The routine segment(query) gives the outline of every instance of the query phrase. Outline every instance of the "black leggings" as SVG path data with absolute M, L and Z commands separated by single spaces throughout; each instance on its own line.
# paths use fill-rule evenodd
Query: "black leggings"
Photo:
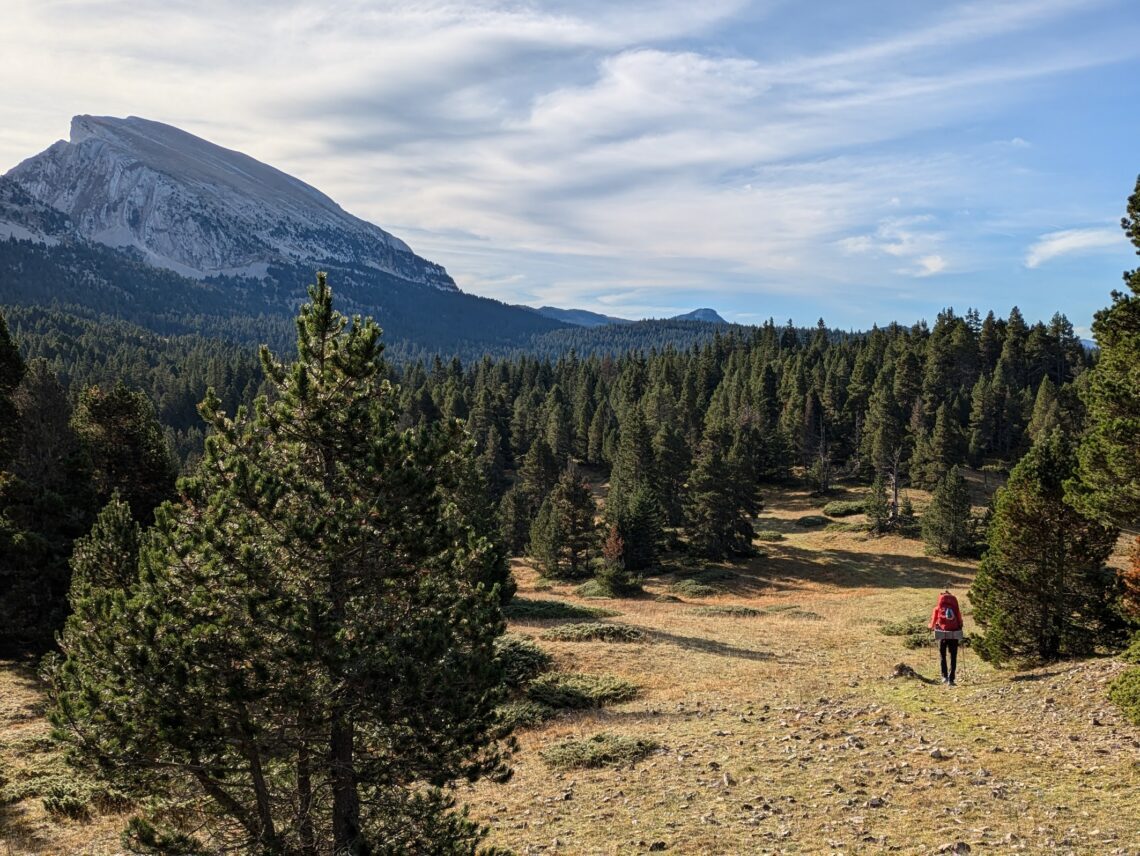
M 942 639 L 940 642 L 940 650 L 941 672 L 943 677 L 953 682 L 955 679 L 959 640 L 955 639 Z M 950 653 L 950 662 L 949 671 L 947 671 L 947 653 L 948 649 Z

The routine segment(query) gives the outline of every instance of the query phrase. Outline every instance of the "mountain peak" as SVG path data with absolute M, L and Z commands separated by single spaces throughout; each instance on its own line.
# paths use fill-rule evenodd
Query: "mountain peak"
M 199 277 L 222 274 L 260 275 L 272 264 L 348 265 L 380 270 L 410 281 L 454 292 L 457 288 L 444 269 L 415 255 L 404 242 L 376 226 L 346 212 L 329 197 L 304 182 L 238 151 L 230 150 L 175 127 L 135 116 L 125 118 L 79 115 L 72 118 L 69 141 L 62 140 L 12 169 L 7 176 L 36 200 L 68 215 L 81 236 L 112 247 L 135 247 L 150 263 Z
M 722 324 L 729 323 L 719 315 L 714 309 L 705 307 L 706 308 L 699 308 L 687 313 L 675 316 L 671 320 L 691 320 Z

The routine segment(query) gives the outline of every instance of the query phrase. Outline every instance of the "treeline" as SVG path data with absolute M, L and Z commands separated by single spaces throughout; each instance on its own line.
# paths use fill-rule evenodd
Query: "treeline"
M 553 361 L 525 356 L 507 361 L 488 358 L 466 368 L 457 360 L 408 367 L 400 377 L 405 424 L 412 426 L 444 419 L 463 421 L 477 446 L 488 482 L 500 497 L 504 538 L 515 552 L 526 548 L 529 522 L 537 518 L 570 461 L 612 471 L 605 515 L 630 550 L 635 548 L 634 526 L 620 523 L 631 505 L 660 516 L 661 523 L 647 525 L 659 541 L 662 527 L 686 527 L 690 540 L 709 556 L 748 550 L 751 539 L 747 518 L 759 508 L 758 483 L 803 473 L 822 492 L 837 478 L 881 479 L 889 492 L 887 526 L 899 519 L 899 491 L 908 484 L 933 489 L 957 464 L 1008 470 L 1038 437 L 1057 427 L 1076 428 L 1084 419 L 1076 385 L 1093 361 L 1062 314 L 1029 326 L 1016 307 L 1006 319 L 944 310 L 931 327 L 893 325 L 861 335 L 836 336 L 821 323 L 812 333 L 769 323 L 757 328 L 729 329 L 701 345 L 613 357 L 569 355 Z

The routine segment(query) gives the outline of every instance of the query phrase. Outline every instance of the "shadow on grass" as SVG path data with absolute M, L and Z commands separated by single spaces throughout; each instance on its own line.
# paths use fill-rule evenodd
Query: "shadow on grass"
M 703 638 L 678 635 L 654 629 L 650 634 L 654 640 L 670 643 L 686 650 L 697 651 L 722 656 L 755 661 L 769 661 L 777 659 L 771 652 L 742 648 L 713 640 Z
M 1048 679 L 1066 673 L 1065 669 L 1059 669 L 1050 671 L 1038 673 L 1026 673 L 1014 675 L 1010 677 L 1010 682 L 1034 682 Z
M 745 593 L 753 589 L 772 591 L 795 589 L 798 581 L 807 581 L 843 587 L 897 588 L 901 587 L 934 588 L 950 587 L 965 588 L 973 577 L 969 570 L 934 557 L 918 557 L 886 553 L 860 552 L 839 549 L 811 550 L 778 542 L 766 546 L 769 555 L 752 560 L 738 570 L 742 577 L 725 588 L 734 593 L 740 587 Z

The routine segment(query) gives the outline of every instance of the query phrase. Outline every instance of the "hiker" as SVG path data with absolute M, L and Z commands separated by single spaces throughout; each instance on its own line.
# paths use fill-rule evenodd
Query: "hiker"
M 939 642 L 942 682 L 950 686 L 955 686 L 955 680 L 959 642 L 963 637 L 961 612 L 956 597 L 946 589 L 940 595 L 931 617 L 929 625 Z M 947 654 L 948 650 L 950 655 L 949 670 L 947 666 Z

